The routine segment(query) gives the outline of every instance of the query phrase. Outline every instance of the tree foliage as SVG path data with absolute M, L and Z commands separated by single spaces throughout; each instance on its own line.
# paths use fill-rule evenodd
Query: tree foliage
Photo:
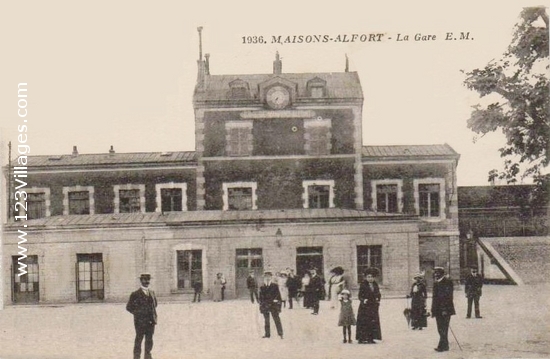
M 464 83 L 466 87 L 477 92 L 482 98 L 489 95 L 491 101 L 487 104 L 473 106 L 473 110 L 467 124 L 470 129 L 480 136 L 500 129 L 506 137 L 506 145 L 498 150 L 504 160 L 504 171 L 493 170 L 489 172 L 489 181 L 498 178 L 513 184 L 519 178 L 532 177 L 537 181 L 542 181 L 543 169 L 547 167 L 550 161 L 549 152 L 550 145 L 549 96 L 549 79 L 548 75 L 549 65 L 549 19 L 544 7 L 533 7 L 522 10 L 518 24 L 514 27 L 513 40 L 501 59 L 491 61 L 483 69 L 476 69 L 465 73 L 466 77 Z

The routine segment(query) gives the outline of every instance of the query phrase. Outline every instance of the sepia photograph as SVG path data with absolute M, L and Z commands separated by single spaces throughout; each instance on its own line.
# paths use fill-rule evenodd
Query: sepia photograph
M 327 358 L 550 358 L 550 106 L 549 4 L 532 0 L 441 3 L 436 1 L 365 2 L 346 0 L 329 4 L 283 0 L 266 4 L 245 0 L 231 2 L 135 1 L 76 2 L 58 0 L 5 3 L 0 24 L 3 50 L 0 87 L 0 359 L 32 359 Z

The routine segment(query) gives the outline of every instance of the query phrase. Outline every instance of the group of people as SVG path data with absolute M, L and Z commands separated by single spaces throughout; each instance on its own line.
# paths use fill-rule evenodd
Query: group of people
M 413 330 L 421 330 L 427 326 L 427 318 L 430 314 L 436 321 L 437 328 L 440 338 L 438 345 L 434 350 L 438 352 L 449 351 L 448 333 L 450 326 L 450 317 L 456 314 L 453 299 L 453 283 L 445 274 L 444 268 L 440 267 L 434 267 L 434 279 L 432 299 L 431 313 L 428 313 L 426 307 L 427 291 L 423 273 L 419 273 L 414 276 L 414 282 L 408 295 L 407 298 L 411 298 L 410 319 L 410 323 Z M 471 318 L 472 304 L 475 306 L 475 318 L 483 318 L 480 314 L 479 301 L 482 294 L 483 279 L 478 273 L 477 266 L 472 266 L 470 272 L 465 281 L 465 294 L 468 301 L 467 313 L 466 318 Z
M 364 279 L 360 284 L 358 296 L 359 304 L 357 316 L 354 315 L 351 293 L 346 287 L 341 266 L 332 270 L 328 285 L 328 297 L 333 308 L 339 300 L 340 306 L 338 325 L 342 327 L 343 343 L 352 343 L 351 326 L 356 326 L 356 340 L 361 344 L 373 344 L 382 339 L 379 312 L 381 295 L 379 286 L 375 279 L 378 275 L 377 268 L 369 268 L 364 274 Z M 297 299 L 300 291 L 304 295 L 304 307 L 312 308 L 314 316 L 319 313 L 319 301 L 324 298 L 324 282 L 314 267 L 301 281 L 295 276 L 293 270 L 288 269 L 277 274 L 277 284 L 273 279 L 273 272 L 266 271 L 263 275 L 263 281 L 258 293 L 258 284 L 252 271 L 247 281 L 247 285 L 252 303 L 256 300 L 259 304 L 259 308 L 264 317 L 264 338 L 271 338 L 270 317 L 273 318 L 279 338 L 283 339 L 283 328 L 279 314 L 283 305 L 289 300 L 289 309 L 292 309 L 292 299 Z M 420 330 L 427 326 L 427 316 L 435 318 L 440 339 L 435 351 L 440 352 L 449 351 L 448 333 L 451 316 L 456 314 L 453 301 L 453 284 L 442 267 L 435 267 L 431 310 L 429 314 L 426 308 L 427 292 L 423 273 L 416 274 L 407 298 L 411 298 L 410 321 L 413 330 Z M 131 294 L 126 308 L 134 317 L 135 335 L 134 348 L 134 359 L 140 359 L 143 339 L 145 339 L 145 359 L 152 359 L 153 336 L 157 320 L 157 301 L 154 291 L 149 288 L 151 274 L 145 273 L 140 275 L 140 288 Z M 472 267 L 465 283 L 465 293 L 468 300 L 467 318 L 471 318 L 472 306 L 475 306 L 475 318 L 481 318 L 479 302 L 482 292 L 483 281 L 476 267 Z M 222 274 L 218 273 L 215 280 L 214 301 L 223 300 L 226 281 Z

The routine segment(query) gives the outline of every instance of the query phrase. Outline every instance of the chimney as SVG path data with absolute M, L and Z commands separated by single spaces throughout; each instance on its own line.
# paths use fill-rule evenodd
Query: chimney
M 110 155 L 114 155 L 115 153 L 115 151 L 113 145 L 111 145 L 110 148 L 109 153 Z
M 345 54 L 345 72 L 349 72 L 349 60 L 347 54 Z
M 205 73 L 206 75 L 210 75 L 209 66 L 209 60 L 210 54 L 206 53 L 205 56 Z
M 78 156 L 78 152 L 76 144 L 74 147 L 73 145 L 72 156 Z
M 206 69 L 206 65 L 202 55 L 202 31 L 203 27 L 201 26 L 197 28 L 197 30 L 199 34 L 199 58 L 197 61 L 198 69 L 197 80 L 196 89 L 200 90 L 204 89 L 205 81 Z
M 276 53 L 275 60 L 273 63 L 273 74 L 278 75 L 280 75 L 282 72 L 282 62 L 280 59 L 280 57 L 278 51 Z

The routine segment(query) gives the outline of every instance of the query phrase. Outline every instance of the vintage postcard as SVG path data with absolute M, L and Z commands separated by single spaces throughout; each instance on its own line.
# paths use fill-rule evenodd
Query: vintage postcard
M 145 2 L 30 2 L 5 4 L 1 23 L 3 51 L 0 88 L 1 194 L 0 358 L 156 358 L 340 358 L 354 356 L 409 358 L 550 358 L 548 298 L 548 200 L 544 200 L 548 169 L 548 12 L 545 4 L 528 0 L 515 2 L 347 2 L 318 3 L 283 0 L 264 4 L 252 1 L 187 3 L 181 1 Z

